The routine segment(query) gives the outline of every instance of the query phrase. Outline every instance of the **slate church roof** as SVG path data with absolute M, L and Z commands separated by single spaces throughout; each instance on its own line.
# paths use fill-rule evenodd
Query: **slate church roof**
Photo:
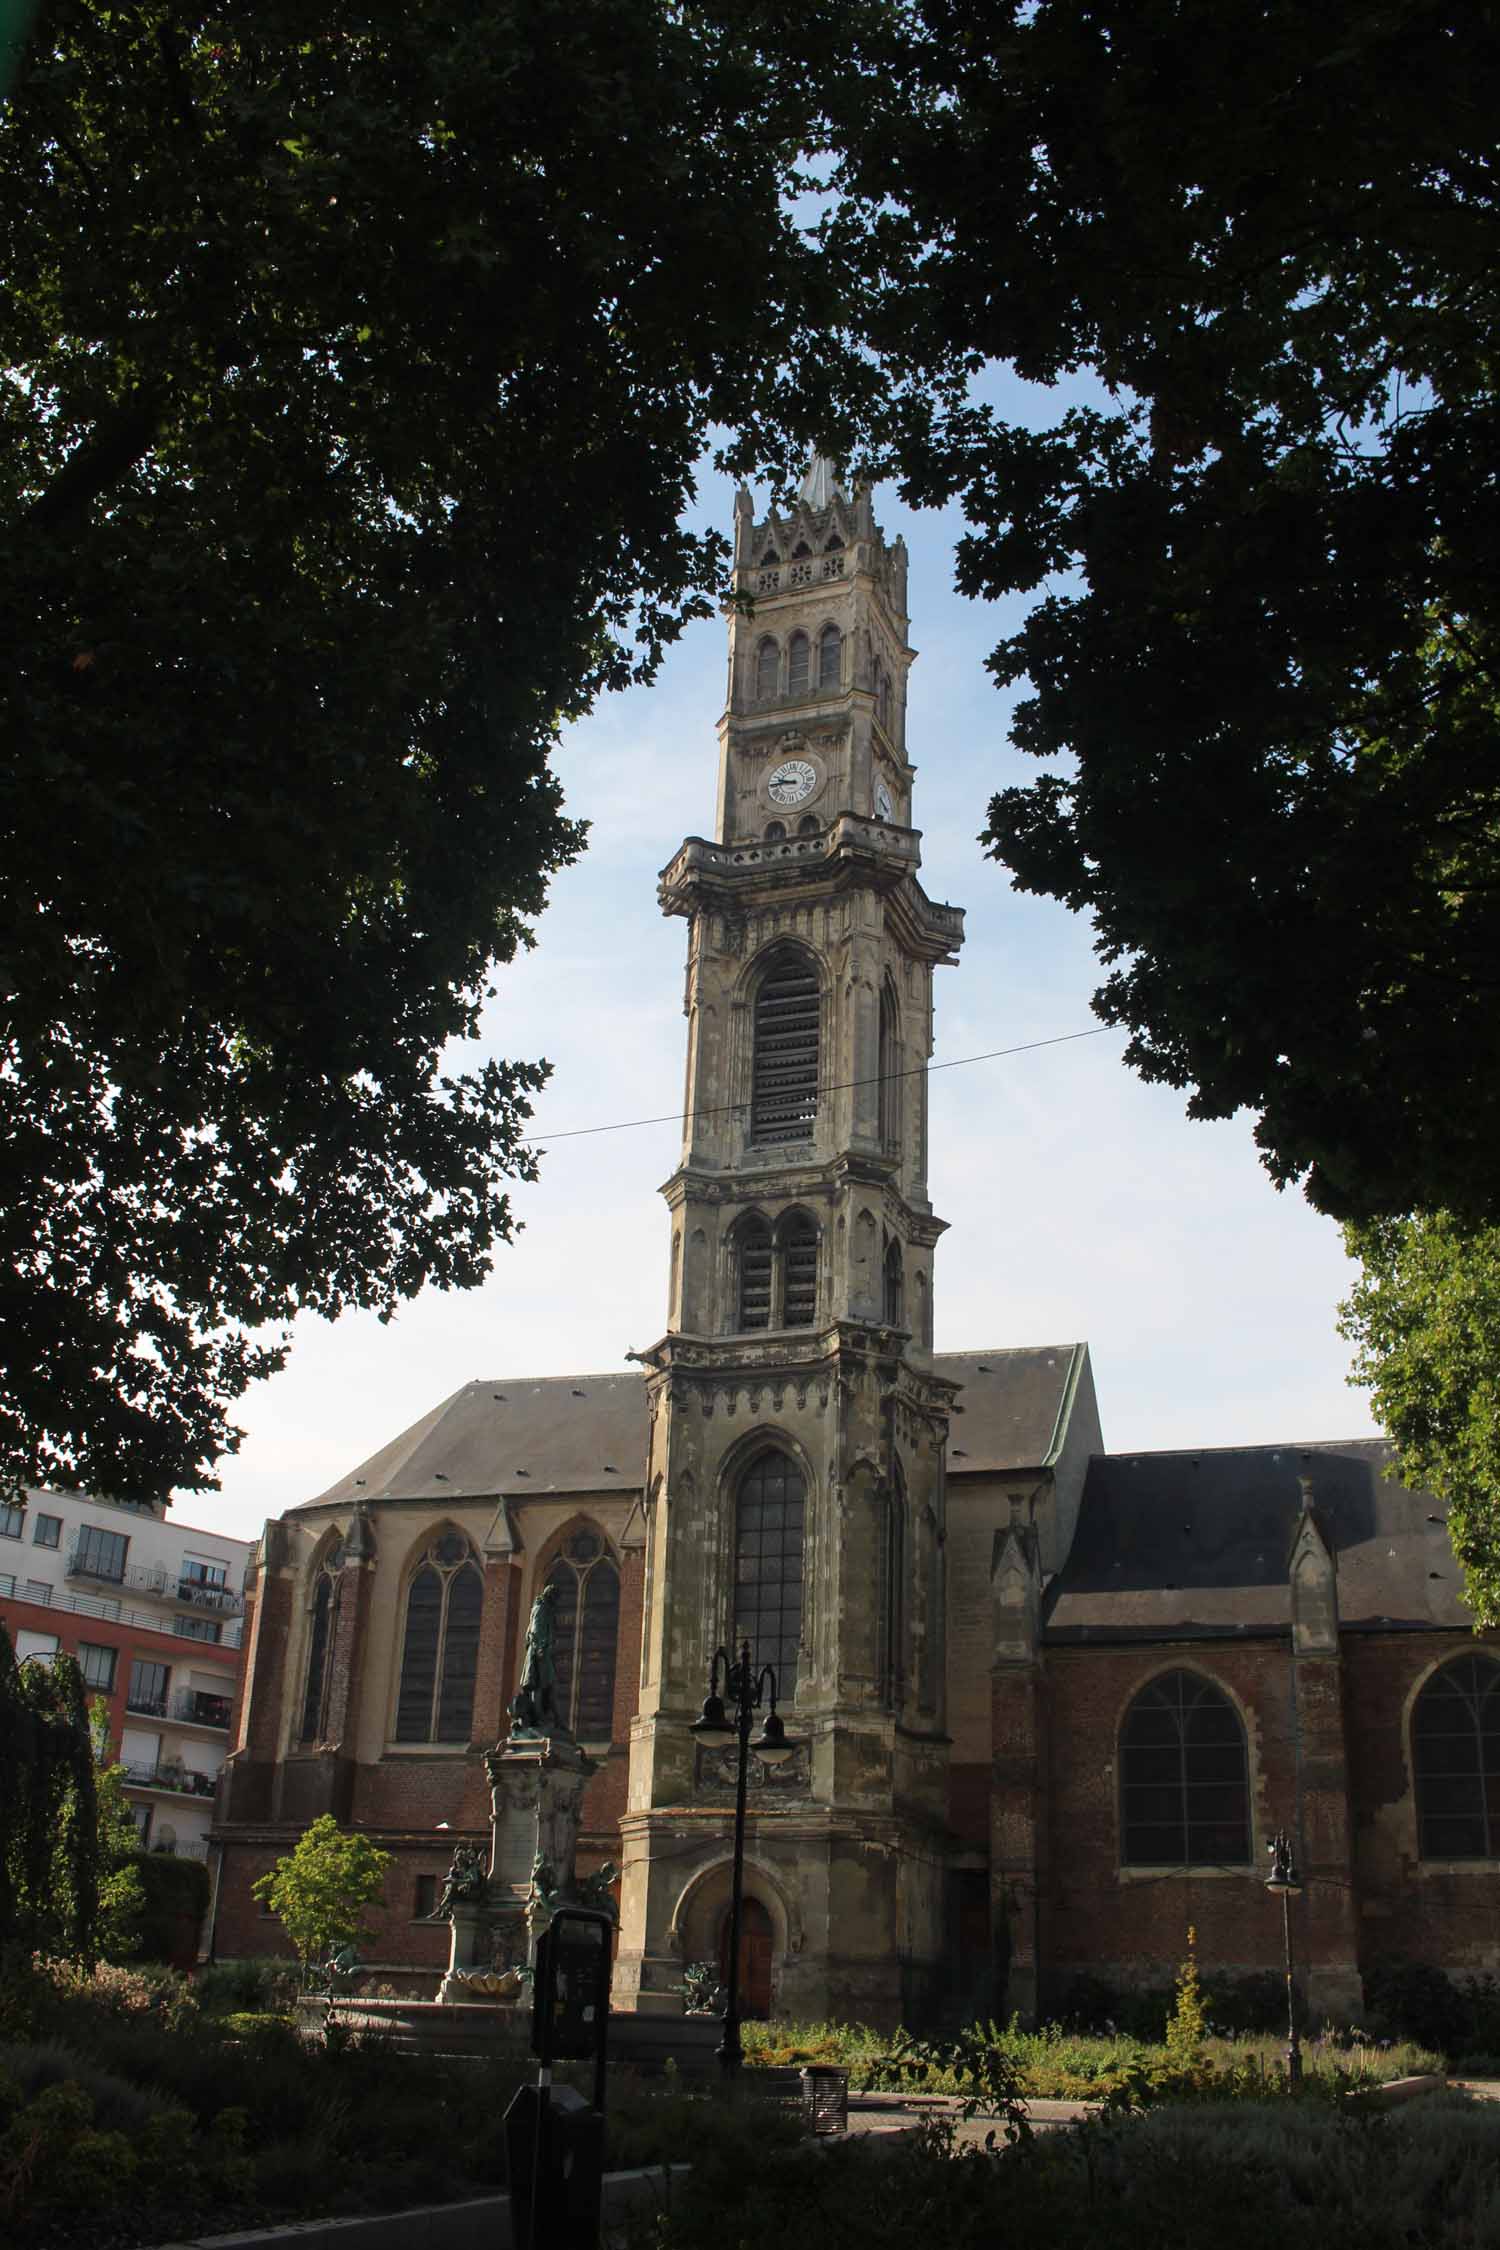
M 500 1378 L 469 1383 L 305 1507 L 378 1501 L 540 1496 L 641 1490 L 647 1444 L 644 1378 L 634 1372 L 540 1378 Z M 933 1356 L 934 1372 L 963 1385 L 952 1426 L 949 1465 L 953 1473 L 997 1473 L 1049 1464 L 1061 1442 L 1087 1346 L 1064 1345 Z
M 1311 1478 L 1313 1510 L 1325 1541 L 1336 1555 L 1340 1626 L 1357 1632 L 1466 1627 L 1473 1621 L 1458 1599 L 1462 1584 L 1439 1501 L 1383 1475 L 1392 1450 L 1383 1439 L 1093 1457 L 1086 1479 L 1077 1530 L 1067 1561 L 1046 1592 L 1043 1636 L 1051 1644 L 1286 1635 L 1290 1628 L 1288 1562 L 1301 1508 L 1300 1477 Z

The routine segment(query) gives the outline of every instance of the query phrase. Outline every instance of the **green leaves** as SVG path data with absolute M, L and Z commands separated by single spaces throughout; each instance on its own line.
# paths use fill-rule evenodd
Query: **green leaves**
M 721 597 L 726 543 L 680 529 L 696 462 L 718 426 L 746 430 L 740 465 L 782 467 L 817 438 L 849 444 L 915 377 L 882 384 L 843 321 L 844 286 L 784 205 L 801 154 L 872 69 L 888 18 L 877 8 L 853 35 L 834 0 L 681 11 L 635 0 L 536 1 L 435 21 L 392 0 L 326 12 L 316 40 L 292 0 L 268 0 L 242 21 L 153 1 L 126 12 L 62 0 L 46 11 L 0 133 L 1 388 L 0 605 L 7 619 L 5 759 L 0 781 L 0 1472 L 129 1496 L 210 1484 L 244 1386 L 278 1366 L 297 1310 L 391 1309 L 425 1285 L 473 1286 L 511 1235 L 510 1181 L 531 1175 L 523 1135 L 546 1065 L 524 1060 L 444 1073 L 445 1048 L 476 1033 L 482 1001 L 583 840 L 547 767 L 556 728 L 608 689 L 651 676 L 670 641 Z
M 1445 1504 L 1449 1537 L 1465 1574 L 1465 1595 L 1479 1630 L 1500 1625 L 1500 1227 L 1467 1226 L 1441 1211 L 1346 1228 L 1346 1245 L 1363 1270 L 1341 1316 L 1340 1331 L 1357 1347 L 1352 1379 L 1369 1385 L 1380 1420 L 1396 1442 L 1403 1475 L 1426 1486 Z
M 344 1947 L 368 1941 L 363 1911 L 382 1897 L 384 1873 L 393 1858 L 360 1833 L 341 1831 L 332 1815 L 322 1815 L 303 1833 L 294 1850 L 251 1886 L 254 1895 L 269 1906 L 283 1926 L 306 1971 Z

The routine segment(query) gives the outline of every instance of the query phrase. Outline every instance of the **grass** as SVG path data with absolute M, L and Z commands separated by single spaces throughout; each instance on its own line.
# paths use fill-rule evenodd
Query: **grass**
M 992 2028 L 991 2043 L 1011 2060 L 1023 2093 L 1040 2098 L 1097 2099 L 1127 2085 L 1143 2068 L 1148 2076 L 1164 2065 L 1167 2051 L 1162 2043 L 1075 2032 L 1051 2024 L 1031 2033 L 1014 2024 Z M 746 2024 L 742 2033 L 749 2067 L 795 2067 L 807 2063 L 830 2063 L 848 2068 L 853 2089 L 888 2083 L 879 2066 L 892 2048 L 892 2036 L 863 2026 L 788 2023 Z M 1411 2043 L 1379 2044 L 1353 2037 L 1322 2037 L 1303 2040 L 1304 2069 L 1312 2079 L 1358 2087 L 1445 2068 L 1441 2056 Z M 1258 2074 L 1271 2092 L 1282 2073 L 1285 2039 L 1263 2034 L 1228 2038 L 1211 2036 L 1202 2043 L 1203 2062 L 1213 2072 Z M 963 2091 L 951 2072 L 937 2071 L 928 2082 L 933 2092 Z

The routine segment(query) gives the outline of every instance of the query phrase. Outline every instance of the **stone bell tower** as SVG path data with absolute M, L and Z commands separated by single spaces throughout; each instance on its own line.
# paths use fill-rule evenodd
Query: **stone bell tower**
M 847 491 L 815 460 L 788 515 L 756 523 L 748 492 L 736 497 L 735 586 L 754 606 L 731 611 L 714 837 L 688 839 L 660 878 L 662 910 L 687 922 L 687 1073 L 682 1161 L 664 1189 L 672 1220 L 667 1334 L 642 1357 L 650 1412 L 643 1660 L 626 1817 L 617 2005 L 672 2010 L 688 1962 L 723 1957 L 735 1756 L 692 1737 L 714 1648 L 744 1637 L 780 1677 L 779 1706 L 799 1749 L 785 1765 L 751 1768 L 742 1997 L 787 2012 L 888 2022 L 921 2015 L 941 1965 L 947 1747 L 943 1702 L 943 1458 L 953 1387 L 932 1372 L 932 1253 L 943 1227 L 928 1202 L 926 1066 L 932 1047 L 932 970 L 957 958 L 963 915 L 924 896 L 905 729 L 908 646 L 905 545 L 882 539 L 866 490 Z

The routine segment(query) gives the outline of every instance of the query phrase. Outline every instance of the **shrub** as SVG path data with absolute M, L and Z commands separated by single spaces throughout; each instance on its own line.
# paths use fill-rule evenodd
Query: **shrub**
M 192 1987 L 202 2009 L 208 2014 L 284 2012 L 292 2007 L 297 1997 L 300 1981 L 292 1964 L 274 1956 L 211 1963 L 198 1970 Z
M 170 1854 L 140 1850 L 129 1856 L 143 1898 L 134 1922 L 138 1956 L 150 1961 L 190 1965 L 195 1954 L 199 1930 L 209 1897 L 209 1877 L 204 1863 Z

